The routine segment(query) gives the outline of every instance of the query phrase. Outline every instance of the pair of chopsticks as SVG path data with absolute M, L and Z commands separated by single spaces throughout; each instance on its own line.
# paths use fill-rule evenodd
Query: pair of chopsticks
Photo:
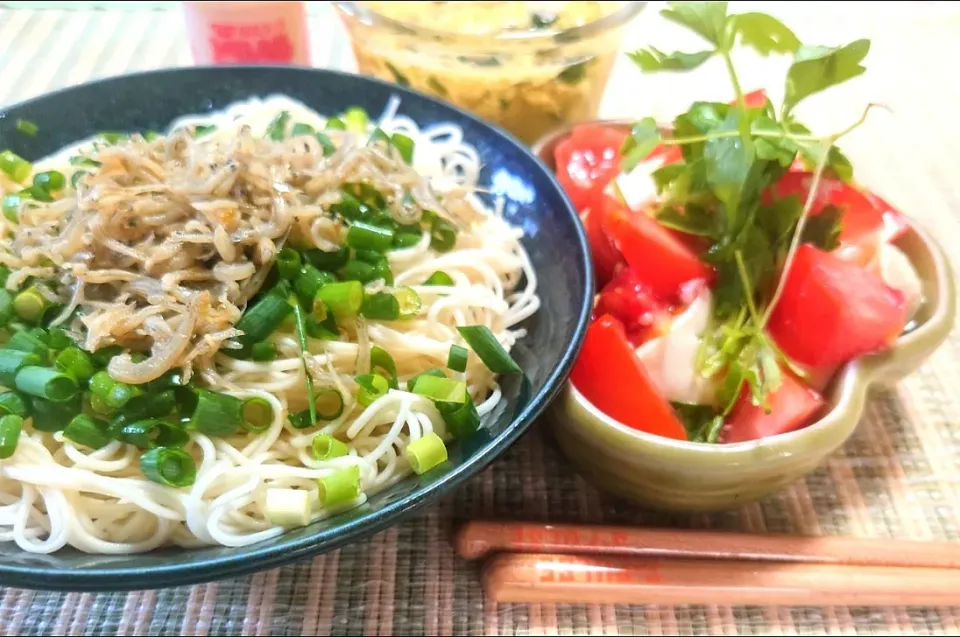
M 469 560 L 487 558 L 481 575 L 486 596 L 495 602 L 546 603 L 777 605 L 960 605 L 960 543 L 829 537 L 805 537 L 688 530 L 647 529 L 620 527 L 472 521 L 460 528 L 456 540 L 458 555 Z

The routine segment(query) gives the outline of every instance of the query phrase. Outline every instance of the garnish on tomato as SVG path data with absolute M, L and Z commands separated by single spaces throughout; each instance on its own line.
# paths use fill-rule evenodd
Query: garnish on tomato
M 787 370 L 781 370 L 781 382 L 778 388 L 767 396 L 769 413 L 763 407 L 752 404 L 750 393 L 746 385 L 742 390 L 732 411 L 725 422 L 720 434 L 719 442 L 734 443 L 761 439 L 797 430 L 805 426 L 822 406 L 824 402 L 821 395 L 809 387 Z
M 557 170 L 557 177 L 571 199 L 578 211 L 583 211 L 619 172 L 620 150 L 628 134 L 626 130 L 616 127 L 592 124 L 583 124 L 574 128 L 570 135 L 557 144 L 554 154 Z

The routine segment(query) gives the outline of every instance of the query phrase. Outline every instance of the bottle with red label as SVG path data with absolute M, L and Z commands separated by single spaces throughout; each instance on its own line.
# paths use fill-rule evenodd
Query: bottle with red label
M 196 65 L 231 64 L 256 64 L 308 66 L 310 62 L 309 36 L 304 2 L 184 2 L 183 6 L 191 49 Z

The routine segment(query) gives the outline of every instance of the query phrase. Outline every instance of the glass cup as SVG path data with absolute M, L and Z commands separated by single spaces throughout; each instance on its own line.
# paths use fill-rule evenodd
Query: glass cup
M 505 30 L 489 33 L 466 33 L 416 24 L 411 20 L 401 21 L 375 11 L 362 2 L 334 2 L 348 31 L 360 73 L 395 82 L 441 98 L 507 130 L 528 145 L 558 127 L 596 118 L 599 105 L 620 47 L 625 25 L 646 6 L 646 2 L 528 3 L 534 10 L 543 5 L 605 5 L 599 18 L 570 28 L 538 28 Z M 456 11 L 497 9 L 493 6 L 520 3 L 456 2 Z M 408 3 L 430 13 L 434 3 Z

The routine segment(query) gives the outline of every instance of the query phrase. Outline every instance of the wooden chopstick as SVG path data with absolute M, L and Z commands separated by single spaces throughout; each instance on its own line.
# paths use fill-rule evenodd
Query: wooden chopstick
M 506 553 L 489 558 L 482 575 L 485 594 L 491 602 L 546 603 L 777 605 L 954 605 L 960 603 L 960 570 L 952 569 L 796 564 L 734 560 L 657 559 L 629 556 L 589 556 Z
M 577 525 L 547 525 L 535 523 L 472 521 L 462 526 L 457 535 L 457 551 L 464 559 L 476 559 L 493 552 L 585 554 L 592 555 L 626 555 L 638 557 L 726 560 L 747 560 L 755 562 L 787 562 L 813 564 L 960 569 L 960 543 L 833 537 L 808 537 L 781 535 L 758 535 L 728 532 Z

